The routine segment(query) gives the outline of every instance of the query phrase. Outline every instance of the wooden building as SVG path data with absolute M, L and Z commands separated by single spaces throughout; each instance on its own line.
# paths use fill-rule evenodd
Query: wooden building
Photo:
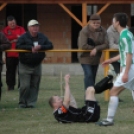
M 24 26 L 26 30 L 27 28 L 27 22 L 31 19 L 37 19 L 41 25 L 40 26 L 40 31 L 44 33 L 53 43 L 54 45 L 54 49 L 73 49 L 73 48 L 77 49 L 77 40 L 78 34 L 82 27 L 88 24 L 88 19 L 92 13 L 96 13 L 96 12 L 101 15 L 102 21 L 102 25 L 106 28 L 110 25 L 111 25 L 112 18 L 114 13 L 119 12 L 126 12 L 130 18 L 129 21 L 129 26 L 133 26 L 133 16 L 131 13 L 131 9 L 132 4 L 134 1 L 132 0 L 77 0 L 0 0 L 1 5 L 0 6 L 0 29 L 2 29 L 6 24 L 6 18 L 8 15 L 12 15 L 16 18 L 18 25 Z M 47 52 L 47 57 L 44 61 L 44 62 L 49 63 L 70 63 L 77 62 L 77 53 L 63 52 L 56 53 L 52 52 Z

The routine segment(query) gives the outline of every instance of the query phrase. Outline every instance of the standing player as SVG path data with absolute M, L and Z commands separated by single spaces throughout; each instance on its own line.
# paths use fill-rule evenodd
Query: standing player
M 113 121 L 116 111 L 116 110 L 118 106 L 118 95 L 126 88 L 132 90 L 134 90 L 134 40 L 133 42 L 134 38 L 133 35 L 130 31 L 126 29 L 128 18 L 126 14 L 124 13 L 115 13 L 113 19 L 113 25 L 116 30 L 120 33 L 119 46 L 119 55 L 117 56 L 107 60 L 102 63 L 103 66 L 105 66 L 120 59 L 121 71 L 115 82 L 113 87 L 110 91 L 110 100 L 108 108 L 108 112 L 107 119 L 97 123 L 98 125 L 103 126 L 110 126 L 114 124 Z

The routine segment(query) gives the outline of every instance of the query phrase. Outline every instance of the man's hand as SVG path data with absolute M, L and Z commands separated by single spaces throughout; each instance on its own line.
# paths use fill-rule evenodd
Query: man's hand
M 21 35 L 17 35 L 18 39 L 20 36 Z
M 90 53 L 90 56 L 95 56 L 97 51 L 95 47 Z
M 34 46 L 34 50 L 38 52 L 41 48 L 41 45 L 36 45 L 38 46 Z
M 128 74 L 126 73 L 124 73 L 122 77 L 122 82 L 124 83 L 128 82 Z
M 66 74 L 64 78 L 65 82 L 65 83 L 69 83 L 70 75 L 68 74 Z
M 32 53 L 39 53 L 34 49 L 36 48 L 32 47 Z
M 37 45 L 37 46 L 32 47 L 32 53 L 39 53 L 37 52 L 41 49 L 41 45 Z
M 11 40 L 10 43 L 18 42 L 16 41 L 19 39 L 13 39 L 15 40 Z

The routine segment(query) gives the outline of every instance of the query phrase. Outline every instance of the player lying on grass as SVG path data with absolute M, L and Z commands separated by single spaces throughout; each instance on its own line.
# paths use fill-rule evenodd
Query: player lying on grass
M 114 85 L 111 82 L 113 78 L 113 76 L 109 75 L 108 76 L 104 78 L 93 87 L 88 87 L 86 91 L 85 92 L 85 106 L 84 106 L 81 108 L 77 108 L 77 105 L 75 100 L 70 91 L 69 82 L 70 76 L 68 73 L 64 78 L 65 82 L 65 86 L 64 99 L 58 96 L 53 96 L 49 99 L 49 103 L 52 108 L 53 108 L 54 112 L 53 114 L 55 118 L 58 122 L 68 123 L 75 122 L 95 122 L 99 120 L 100 116 L 100 106 L 98 105 L 96 100 L 94 94 L 100 93 L 106 90 L 111 88 Z

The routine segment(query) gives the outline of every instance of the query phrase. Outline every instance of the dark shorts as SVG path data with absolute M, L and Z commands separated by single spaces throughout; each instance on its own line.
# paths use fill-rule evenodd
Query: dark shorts
M 82 117 L 84 120 L 84 122 L 95 122 L 99 120 L 100 116 L 100 107 L 97 102 L 93 101 L 86 101 L 86 107 L 85 105 L 82 109 L 83 113 L 83 117 Z
M 66 112 L 68 113 L 62 113 L 58 111 L 60 110 L 56 110 L 54 113 L 54 115 L 57 121 L 65 123 L 78 122 L 95 122 L 99 120 L 100 116 L 100 106 L 96 103 L 98 102 L 92 101 L 86 101 L 86 105 L 85 106 L 81 108 L 77 108 L 69 107 L 68 111 Z

